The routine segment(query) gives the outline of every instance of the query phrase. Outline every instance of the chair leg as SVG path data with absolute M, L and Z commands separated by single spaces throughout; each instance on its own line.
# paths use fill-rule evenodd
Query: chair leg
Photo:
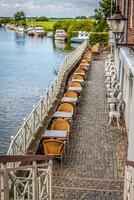
M 118 115 L 116 119 L 117 121 L 117 125 L 119 129 L 120 126 L 119 119 Z
M 61 169 L 63 166 L 63 157 L 61 155 Z
M 112 118 L 111 115 L 109 121 L 108 125 L 109 127 L 112 121 Z

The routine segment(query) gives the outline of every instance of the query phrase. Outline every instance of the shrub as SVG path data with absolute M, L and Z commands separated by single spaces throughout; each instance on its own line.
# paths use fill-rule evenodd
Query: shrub
M 102 45 L 107 45 L 108 43 L 109 36 L 107 32 L 92 32 L 90 35 L 89 44 L 93 45 L 97 43 L 98 43 Z

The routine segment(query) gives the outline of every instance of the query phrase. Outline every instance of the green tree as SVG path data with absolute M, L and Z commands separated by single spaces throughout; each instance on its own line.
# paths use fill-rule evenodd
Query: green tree
M 24 12 L 22 11 L 17 11 L 14 15 L 16 25 L 24 25 L 25 27 L 26 23 L 26 16 Z
M 49 19 L 47 17 L 43 16 L 39 17 L 37 17 L 36 16 L 35 21 L 49 21 Z
M 113 13 L 115 10 L 115 2 L 114 0 L 108 1 L 110 0 L 100 0 L 99 7 L 99 8 L 95 10 L 95 17 L 97 21 L 96 31 L 104 31 L 108 30 L 108 28 L 106 22 L 107 17 L 110 16 L 111 12 Z M 112 4 L 112 9 L 111 6 L 111 2 Z

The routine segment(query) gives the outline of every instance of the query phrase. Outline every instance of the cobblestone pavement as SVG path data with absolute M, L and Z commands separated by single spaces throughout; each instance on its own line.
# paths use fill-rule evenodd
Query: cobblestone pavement
M 122 127 L 120 130 L 115 127 L 108 127 L 108 112 L 106 109 L 105 97 L 104 68 L 104 61 L 107 55 L 103 54 L 96 60 L 93 60 L 88 75 L 79 104 L 78 105 L 75 117 L 73 124 L 73 128 L 68 146 L 68 151 L 62 168 L 59 161 L 54 161 L 53 168 L 53 200 L 123 200 L 123 191 L 124 165 L 124 161 L 126 157 L 127 145 L 127 141 L 125 132 Z

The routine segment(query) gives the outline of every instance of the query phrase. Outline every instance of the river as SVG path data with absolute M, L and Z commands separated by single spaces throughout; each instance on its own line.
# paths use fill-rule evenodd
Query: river
M 0 29 L 0 154 L 4 154 L 7 152 L 11 139 L 11 135 L 15 135 L 17 133 L 23 122 L 23 119 L 29 115 L 33 107 L 33 105 L 37 103 L 41 96 L 55 78 L 54 69 L 58 70 L 60 64 L 69 53 L 72 49 L 68 44 L 60 43 L 56 43 L 50 38 L 33 38 L 29 37 L 24 34 L 20 33 L 16 33 L 13 31 L 2 29 Z

